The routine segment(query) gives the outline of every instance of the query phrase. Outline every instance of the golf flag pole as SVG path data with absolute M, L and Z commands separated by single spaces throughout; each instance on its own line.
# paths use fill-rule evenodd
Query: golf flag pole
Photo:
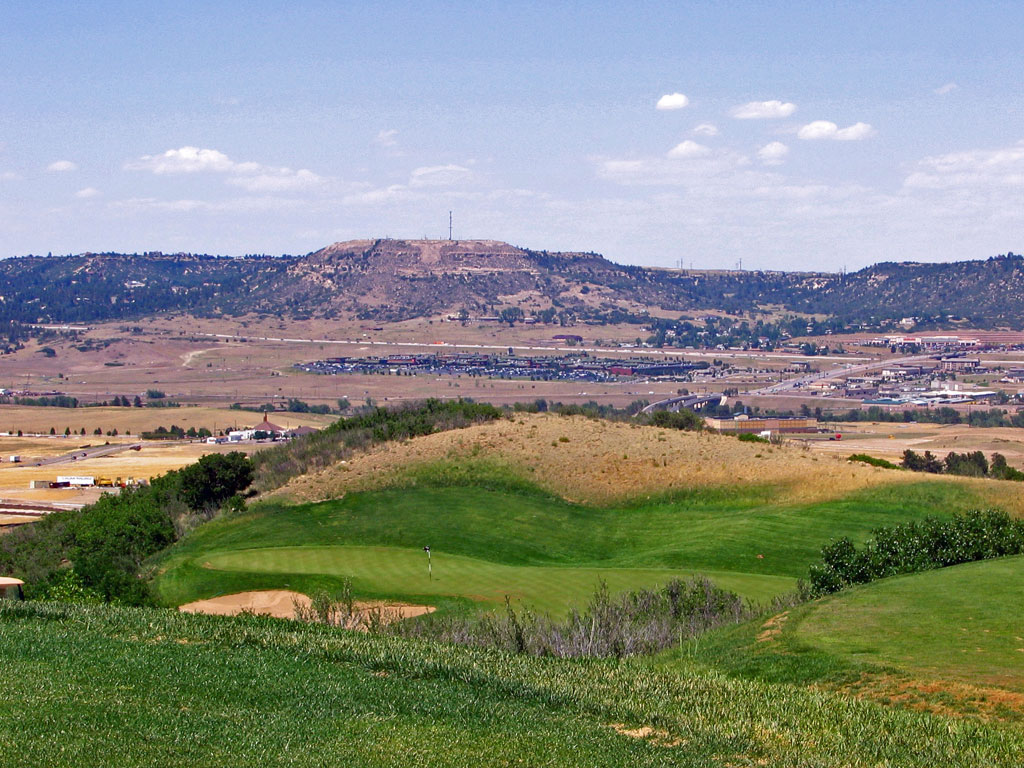
M 427 553 L 428 561 L 428 580 L 432 580 L 432 574 L 431 553 L 430 546 L 426 546 L 422 549 Z

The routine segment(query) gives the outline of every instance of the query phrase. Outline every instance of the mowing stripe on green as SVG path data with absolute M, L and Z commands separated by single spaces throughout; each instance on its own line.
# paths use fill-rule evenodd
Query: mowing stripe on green
M 506 596 L 540 610 L 561 612 L 573 605 L 582 605 L 603 578 L 613 592 L 657 586 L 672 579 L 693 576 L 695 571 L 660 568 L 619 568 L 576 566 L 512 566 L 437 551 L 433 552 L 433 579 L 428 578 L 427 561 L 424 551 L 387 547 L 340 546 L 263 548 L 211 554 L 204 563 L 207 568 L 254 573 L 298 574 L 350 577 L 357 595 L 421 595 L 426 601 L 435 596 L 459 596 L 484 601 L 503 601 Z M 706 574 L 717 584 L 754 600 L 763 601 L 795 587 L 795 580 L 786 577 L 730 572 L 711 572 Z

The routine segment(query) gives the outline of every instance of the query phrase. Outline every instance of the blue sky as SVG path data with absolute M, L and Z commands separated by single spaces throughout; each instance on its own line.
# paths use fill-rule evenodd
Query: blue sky
M 594 3 L 99 2 L 91 4 L 7 1 L 0 6 L 0 256 L 93 250 L 297 254 L 352 237 L 443 237 L 453 209 L 456 237 L 494 238 L 537 249 L 598 251 L 618 262 L 650 265 L 776 269 L 853 269 L 878 261 L 982 258 L 1024 248 L 1024 87 L 1018 40 L 1024 19 L 1022 3 Z

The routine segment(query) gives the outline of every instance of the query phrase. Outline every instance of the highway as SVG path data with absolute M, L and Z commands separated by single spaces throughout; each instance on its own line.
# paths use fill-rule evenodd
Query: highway
M 756 395 L 765 396 L 785 394 L 812 383 L 833 379 L 855 376 L 872 371 L 901 364 L 911 364 L 935 359 L 933 355 L 918 355 L 899 358 L 893 358 L 849 366 L 802 376 L 798 376 L 755 390 L 746 391 L 744 395 Z
M 66 464 L 78 461 L 106 456 L 129 450 L 135 446 L 141 447 L 141 442 L 131 444 L 119 444 L 96 446 L 91 446 L 87 448 L 80 448 L 68 453 L 59 456 L 41 459 L 33 463 L 32 466 L 44 466 L 60 464 Z

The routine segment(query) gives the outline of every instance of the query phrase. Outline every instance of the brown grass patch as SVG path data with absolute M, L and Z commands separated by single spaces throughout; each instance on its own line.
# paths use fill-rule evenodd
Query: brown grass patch
M 48 433 L 52 426 L 62 437 L 66 427 L 77 433 L 86 428 L 86 435 L 74 435 L 69 440 L 96 444 L 112 438 L 91 434 L 99 427 L 104 433 L 116 428 L 122 436 L 129 432 L 134 435 L 175 424 L 186 430 L 191 427 L 221 430 L 229 428 L 254 426 L 263 419 L 260 413 L 202 406 L 198 407 L 161 408 L 91 407 L 68 408 L 4 405 L 0 405 L 0 430 L 29 433 Z M 337 418 L 327 415 L 274 412 L 271 420 L 282 427 L 291 428 L 305 425 L 319 427 L 331 422 Z M 46 449 L 46 438 L 26 437 L 2 437 L 0 442 L 5 453 L 29 452 L 30 447 Z M 22 445 L 27 446 L 23 452 L 16 449 Z
M 684 740 L 672 737 L 667 731 L 656 729 L 650 726 L 642 726 L 633 728 L 621 723 L 613 723 L 608 726 L 621 735 L 636 739 L 645 740 L 656 746 L 668 748 L 679 746 L 686 743 Z
M 777 639 L 781 634 L 783 627 L 788 619 L 789 612 L 785 611 L 770 618 L 761 626 L 762 631 L 756 636 L 756 641 L 760 643 L 773 641 Z
M 999 688 L 942 680 L 920 680 L 897 675 L 865 675 L 856 681 L 829 689 L 864 699 L 944 716 L 965 717 L 990 721 L 1019 721 L 1024 718 L 1024 694 Z
M 772 446 L 739 442 L 736 438 L 708 433 L 693 433 L 576 417 L 564 417 L 548 414 L 524 414 L 508 420 L 425 436 L 401 443 L 386 444 L 312 475 L 297 478 L 276 493 L 306 502 L 340 497 L 347 491 L 378 487 L 404 470 L 445 460 L 496 460 L 546 490 L 571 501 L 602 504 L 673 491 L 734 485 L 774 485 L 787 502 L 810 502 L 839 497 L 864 488 L 889 483 L 921 481 L 920 476 L 849 463 L 843 458 L 819 455 L 796 445 Z

